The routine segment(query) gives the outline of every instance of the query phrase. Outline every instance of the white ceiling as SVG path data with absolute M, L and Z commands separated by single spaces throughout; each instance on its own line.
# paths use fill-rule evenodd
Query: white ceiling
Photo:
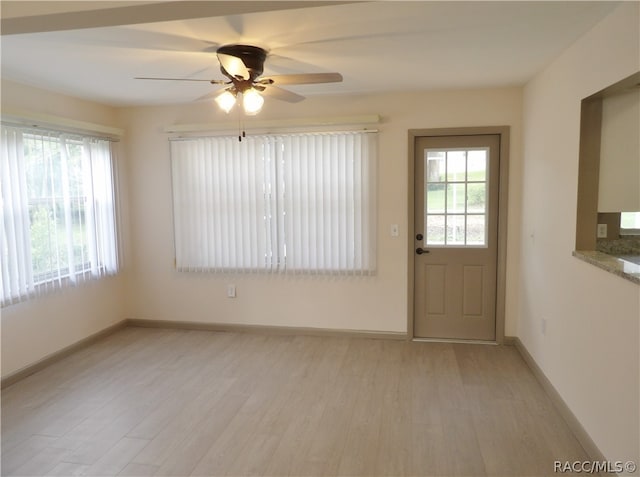
M 217 88 L 207 83 L 143 81 L 132 79 L 137 76 L 222 79 L 214 50 L 218 45 L 233 43 L 253 44 L 270 50 L 263 75 L 338 71 L 344 76 L 344 83 L 287 87 L 301 95 L 342 94 L 510 86 L 523 84 L 617 6 L 617 2 L 462 2 L 390 1 L 349 3 L 343 2 L 322 6 L 299 2 L 205 2 L 220 7 L 215 10 L 200 8 L 193 11 L 183 9 L 179 20 L 155 21 L 174 14 L 144 15 L 154 23 L 136 23 L 134 12 L 119 7 L 117 15 L 102 15 L 107 26 L 96 27 L 96 16 L 91 20 L 72 10 L 87 10 L 90 3 L 101 9 L 111 2 L 58 2 L 60 9 L 50 5 L 37 16 L 35 7 L 25 10 L 25 2 L 18 2 L 15 9 L 7 8 L 12 2 L 3 1 L 3 35 L 0 43 L 2 76 L 7 79 L 112 105 L 149 105 L 192 101 Z M 143 2 L 126 2 L 118 5 L 133 8 Z M 245 13 L 238 13 L 238 5 L 244 6 Z M 5 34 L 7 30 L 27 33 Z M 33 17 L 25 19 L 26 11 Z

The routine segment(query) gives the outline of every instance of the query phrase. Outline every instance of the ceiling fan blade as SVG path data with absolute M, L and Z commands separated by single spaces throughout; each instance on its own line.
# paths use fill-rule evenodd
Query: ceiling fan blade
M 195 99 L 194 102 L 206 101 L 214 99 L 228 89 L 225 88 L 223 89 L 218 89 L 214 91 L 210 92 Z
M 244 79 L 250 79 L 250 73 L 243 61 L 238 57 L 221 53 L 217 54 L 220 63 L 226 72 L 235 77 L 240 77 Z
M 257 83 L 266 84 L 286 85 L 293 84 L 312 84 L 323 83 L 340 82 L 344 79 L 340 73 L 312 73 L 310 74 L 297 74 L 275 75 L 260 79 Z
M 263 95 L 276 99 L 288 102 L 295 103 L 299 102 L 305 99 L 305 97 L 284 89 L 275 86 L 269 85 L 265 85 L 264 89 L 262 92 Z
M 136 77 L 133 79 L 146 80 L 150 80 L 173 81 L 182 81 L 203 82 L 207 82 L 213 84 L 225 84 L 228 82 L 224 80 L 214 80 L 202 79 L 180 78 L 176 78 L 154 77 Z

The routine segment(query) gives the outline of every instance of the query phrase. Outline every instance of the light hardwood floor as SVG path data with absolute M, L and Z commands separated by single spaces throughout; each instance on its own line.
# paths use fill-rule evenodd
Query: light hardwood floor
M 348 476 L 534 476 L 553 475 L 554 460 L 586 460 L 586 455 L 514 347 L 336 338 L 152 329 L 128 327 L 3 390 L 2 395 L 2 475 L 245 476 L 253 475 Z

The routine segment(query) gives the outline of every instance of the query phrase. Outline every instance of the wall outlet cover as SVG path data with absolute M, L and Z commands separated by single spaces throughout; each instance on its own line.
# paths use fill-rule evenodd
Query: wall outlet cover
M 597 224 L 597 238 L 607 238 L 608 233 L 607 232 L 607 224 Z

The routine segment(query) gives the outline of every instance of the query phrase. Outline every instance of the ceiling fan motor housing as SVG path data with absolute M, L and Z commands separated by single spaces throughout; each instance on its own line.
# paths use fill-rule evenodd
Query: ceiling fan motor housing
M 261 75 L 262 75 L 267 54 L 266 50 L 256 46 L 237 44 L 230 45 L 224 45 L 217 49 L 217 53 L 236 57 L 241 60 L 249 71 L 250 75 L 250 80 L 253 81 Z M 226 76 L 230 77 L 233 76 L 221 66 L 221 70 Z

